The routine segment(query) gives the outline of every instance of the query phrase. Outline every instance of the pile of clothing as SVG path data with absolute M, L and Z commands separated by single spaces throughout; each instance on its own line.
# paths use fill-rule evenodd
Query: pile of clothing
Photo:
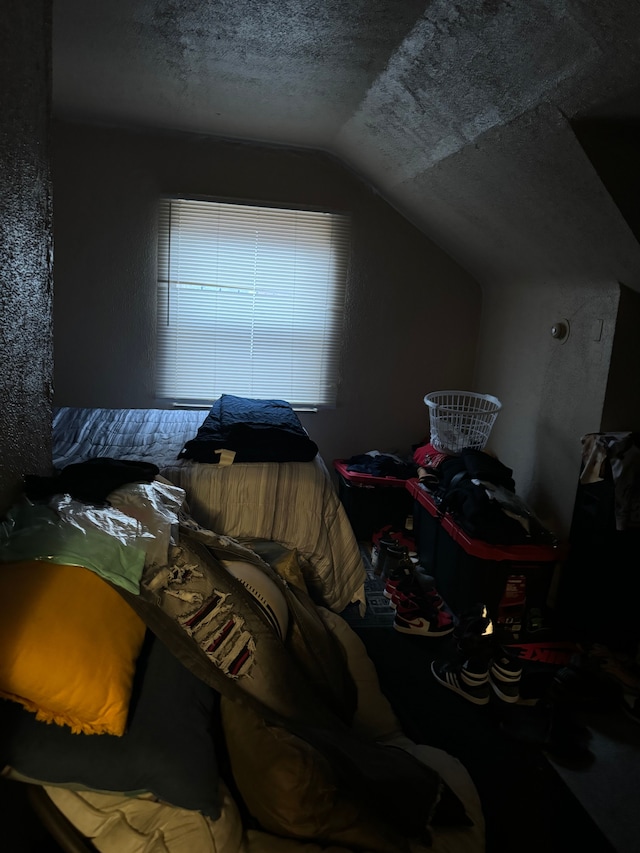
M 413 458 L 417 467 L 419 480 L 430 493 L 442 512 L 449 512 L 458 525 L 473 538 L 496 544 L 507 545 L 555 543 L 554 537 L 542 524 L 533 512 L 517 494 L 512 470 L 493 456 L 483 451 L 465 447 L 458 455 L 442 451 L 429 444 L 418 447 L 414 452 Z

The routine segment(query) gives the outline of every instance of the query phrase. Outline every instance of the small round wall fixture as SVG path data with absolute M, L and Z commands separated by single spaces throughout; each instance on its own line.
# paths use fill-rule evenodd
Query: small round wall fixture
M 568 338 L 570 330 L 569 320 L 563 319 L 554 323 L 551 328 L 551 336 L 556 340 L 564 344 Z

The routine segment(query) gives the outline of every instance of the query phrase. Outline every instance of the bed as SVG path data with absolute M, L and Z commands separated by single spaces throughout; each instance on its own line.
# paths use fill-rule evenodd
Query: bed
M 373 853 L 484 853 L 484 821 L 478 793 L 466 769 L 451 754 L 408 739 L 381 689 L 364 644 L 336 610 L 361 594 L 359 550 L 322 460 L 218 465 L 175 458 L 204 418 L 201 411 L 61 409 L 54 413 L 54 476 L 35 479 L 42 487 L 59 486 L 67 474 L 81 469 L 91 482 L 108 469 L 153 467 L 144 483 L 137 477 L 109 494 L 107 504 L 54 490 L 46 504 L 22 500 L 8 515 L 0 558 L 0 775 L 29 787 L 33 807 L 65 852 L 74 853 L 284 853 L 369 850 Z M 223 518 L 229 495 L 249 493 L 237 523 L 250 532 L 245 544 L 192 518 L 181 481 L 204 517 Z M 70 546 L 68 558 L 37 543 L 38 521 L 54 528 Z M 93 566 L 80 551 L 92 538 L 78 532 L 97 522 L 104 515 L 104 528 Z M 297 543 L 291 550 L 276 539 L 264 540 L 260 523 L 293 536 Z M 136 533 L 141 519 L 149 536 L 121 543 L 125 519 Z M 308 593 L 306 572 L 331 601 L 321 607 Z M 122 551 L 137 561 L 134 590 Z M 278 527 L 282 506 L 298 523 Z M 358 570 L 346 576 L 342 569 L 356 553 Z M 327 565 L 314 557 L 322 548 L 329 541 Z M 31 555 L 15 552 L 26 541 Z
M 185 444 L 195 437 L 207 414 L 204 410 L 174 409 L 131 409 L 60 407 L 53 412 L 53 463 L 56 470 L 96 457 L 135 460 L 156 464 L 162 476 L 185 491 L 191 515 L 202 526 L 242 541 L 273 540 L 298 553 L 305 575 L 305 580 L 316 601 L 337 613 L 354 601 L 365 607 L 364 585 L 365 571 L 359 547 L 326 465 L 319 453 L 311 462 L 234 462 L 230 464 L 211 464 L 178 457 Z

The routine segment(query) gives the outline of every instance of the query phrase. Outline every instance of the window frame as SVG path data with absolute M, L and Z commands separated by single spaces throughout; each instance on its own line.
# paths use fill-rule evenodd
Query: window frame
M 352 248 L 352 214 L 348 210 L 314 206 L 191 194 L 162 194 L 158 204 L 158 240 L 156 290 L 157 325 L 156 338 L 156 397 L 164 404 L 193 407 L 208 406 L 223 393 L 266 399 L 285 399 L 302 412 L 337 407 L 340 380 L 346 308 Z M 196 346 L 194 331 L 185 331 L 184 325 L 190 321 L 188 309 L 171 324 L 171 315 L 181 311 L 172 301 L 197 302 L 197 295 L 187 296 L 187 289 L 200 292 L 201 301 L 228 303 L 233 306 L 208 310 L 212 323 L 201 323 L 204 312 L 196 313 L 215 376 L 221 354 L 214 355 L 218 339 L 230 335 L 228 325 L 233 317 L 251 318 L 251 356 L 244 351 L 244 359 L 253 366 L 240 371 L 231 368 L 240 387 L 228 379 L 217 387 L 212 379 L 212 395 L 184 393 L 184 365 L 179 369 L 166 366 L 171 362 L 188 364 L 189 356 L 181 354 L 180 341 L 186 342 L 185 348 Z M 229 207 L 231 225 L 221 219 L 216 238 L 215 254 L 218 277 L 200 281 L 184 281 L 172 265 L 176 262 L 174 241 L 180 226 L 171 222 L 180 205 L 205 208 L 211 204 L 211 219 Z M 243 216 L 265 220 L 264 230 L 268 233 L 273 228 L 270 238 L 261 237 L 257 226 L 253 245 L 259 257 L 253 275 L 245 270 L 245 277 L 232 296 L 235 286 L 221 285 L 220 258 L 225 246 L 218 236 L 228 228 L 235 237 L 236 218 L 241 223 Z M 299 326 L 310 318 L 321 343 L 311 348 L 317 358 L 315 363 L 297 368 L 296 358 L 306 358 L 309 348 L 304 336 L 310 331 L 308 326 Z M 284 334 L 274 329 L 275 309 L 270 315 L 269 296 L 286 311 L 289 330 Z M 305 372 L 318 376 L 316 391 L 296 398 L 303 384 L 294 377 Z M 302 314 L 299 309 L 302 295 L 313 303 L 320 293 L 323 299 L 320 312 Z M 310 223 L 315 219 L 324 224 L 322 249 L 312 253 L 321 244 L 316 233 L 316 245 L 304 242 L 314 230 Z M 272 366 L 266 385 L 254 390 L 256 363 L 261 364 L 263 374 Z M 240 312 L 241 290 L 253 293 L 252 313 Z M 239 364 L 234 343 L 222 356 L 229 363 Z M 306 256 L 326 255 L 324 267 L 315 260 L 300 264 Z M 282 340 L 291 350 L 288 360 L 278 353 Z M 279 372 L 287 375 L 278 392 L 274 378 Z M 271 254 L 285 271 L 278 270 L 277 279 L 284 279 L 274 284 L 274 261 Z M 274 255 L 274 243 L 282 241 L 282 254 Z M 260 346 L 255 346 L 256 326 L 262 331 Z M 226 260 L 230 267 L 236 267 L 235 255 L 227 252 L 232 261 Z M 286 230 L 281 222 L 290 218 L 294 223 Z M 308 284 L 317 274 L 319 282 Z M 191 355 L 192 365 L 200 360 Z M 204 262 L 196 275 L 206 268 Z M 191 248 L 192 256 L 200 253 Z M 199 226 L 204 227 L 204 214 Z M 285 302 L 290 290 L 290 303 Z M 254 305 L 262 301 L 260 310 Z

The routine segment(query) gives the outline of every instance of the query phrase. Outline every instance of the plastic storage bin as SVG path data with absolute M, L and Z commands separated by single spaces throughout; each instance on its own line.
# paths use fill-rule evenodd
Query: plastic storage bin
M 358 472 L 348 471 L 346 460 L 334 460 L 333 466 L 338 476 L 339 497 L 344 507 L 357 539 L 361 541 L 370 541 L 373 534 L 387 524 L 402 528 L 408 516 L 413 514 L 413 499 L 406 489 L 406 480 L 392 477 L 378 477 Z
M 498 546 L 471 537 L 446 513 L 441 515 L 431 495 L 416 479 L 410 479 L 404 485 L 414 501 L 414 526 L 419 562 L 436 580 L 438 590 L 454 613 L 459 614 L 478 602 L 485 603 L 495 625 L 505 642 L 535 638 L 527 634 L 526 616 L 533 608 L 545 611 L 556 567 L 563 554 L 559 546 L 534 544 Z

